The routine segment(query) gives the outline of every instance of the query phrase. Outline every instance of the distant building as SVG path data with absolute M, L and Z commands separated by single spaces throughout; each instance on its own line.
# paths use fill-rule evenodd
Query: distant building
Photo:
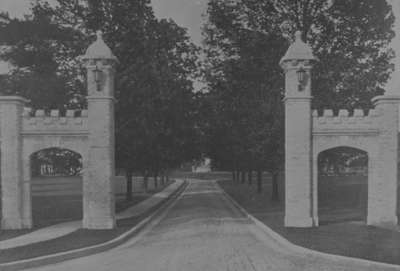
M 4 61 L 0 59 L 0 75 L 6 74 L 11 70 L 12 66 L 9 62 L 5 61 Z M 7 46 L 0 46 L 0 53 L 4 53 L 8 48 Z
M 204 173 L 211 172 L 211 159 L 207 158 L 204 159 L 204 160 L 200 162 L 193 165 L 192 166 L 192 172 L 195 173 Z
M 8 73 L 10 69 L 10 65 L 9 63 L 4 61 L 0 61 L 0 75 L 5 74 L 7 74 Z

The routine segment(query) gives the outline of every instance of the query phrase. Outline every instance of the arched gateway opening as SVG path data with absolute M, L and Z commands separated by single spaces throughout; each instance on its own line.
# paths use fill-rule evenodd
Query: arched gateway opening
M 31 170 L 32 206 L 33 226 L 41 226 L 59 223 L 65 221 L 78 220 L 82 220 L 82 156 L 78 153 L 67 149 L 55 148 L 48 148 L 37 151 L 30 156 Z
M 368 185 L 368 153 L 360 149 L 348 147 L 337 147 L 321 152 L 318 156 L 318 208 L 319 224 L 326 224 L 352 220 L 357 221 L 366 221 L 367 213 Z

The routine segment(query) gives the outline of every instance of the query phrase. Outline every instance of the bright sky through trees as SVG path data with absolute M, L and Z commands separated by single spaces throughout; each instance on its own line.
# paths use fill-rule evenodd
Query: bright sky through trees
M 172 18 L 180 25 L 187 28 L 194 42 L 199 44 L 201 37 L 202 14 L 205 13 L 207 2 L 207 0 L 152 0 L 155 13 L 159 18 Z M 20 16 L 28 11 L 30 3 L 30 0 L 0 0 L 0 10 L 9 12 L 11 16 Z
M 200 44 L 201 38 L 202 14 L 204 14 L 206 9 L 207 0 L 152 0 L 156 16 L 163 18 L 171 18 L 176 21 L 178 25 L 187 28 L 192 39 L 196 44 Z M 21 16 L 25 13 L 27 13 L 30 5 L 30 0 L 0 0 L 0 11 L 5 11 L 9 12 L 11 16 Z M 4 62 L 0 64 L 0 74 L 8 70 L 8 65 Z

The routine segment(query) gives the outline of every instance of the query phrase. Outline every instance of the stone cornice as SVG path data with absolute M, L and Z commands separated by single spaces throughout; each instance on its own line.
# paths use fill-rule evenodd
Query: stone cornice
M 20 96 L 0 96 L 0 103 L 13 103 L 17 102 L 21 103 L 25 103 L 29 102 L 29 100 L 24 98 Z
M 89 135 L 89 131 L 85 130 L 81 131 L 61 130 L 23 130 L 21 133 L 22 135 L 27 136 L 37 136 L 41 135 L 52 136 L 87 136 Z
M 313 136 L 378 136 L 379 134 L 379 130 L 377 129 L 316 129 L 312 132 Z
M 302 97 L 294 96 L 288 96 L 283 99 L 283 102 L 292 101 L 311 101 L 313 98 L 313 96 L 306 96 Z

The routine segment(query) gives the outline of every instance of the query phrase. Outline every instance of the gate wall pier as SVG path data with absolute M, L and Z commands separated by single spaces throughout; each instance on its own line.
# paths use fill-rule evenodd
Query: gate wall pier
M 322 116 L 311 110 L 312 92 L 311 81 L 312 63 L 317 60 L 313 55 L 311 48 L 301 40 L 301 33 L 297 32 L 296 39 L 280 62 L 285 72 L 285 110 L 286 114 L 285 155 L 285 191 L 286 195 L 285 210 L 285 227 L 307 227 L 318 226 L 318 155 L 323 151 L 338 147 L 353 147 L 367 152 L 369 157 L 368 174 L 368 195 L 367 224 L 378 226 L 397 226 L 397 191 L 399 115 L 400 96 L 387 95 L 374 98 L 375 108 L 366 116 L 362 110 L 355 110 L 351 117 L 347 110 L 340 110 L 338 116 L 334 116 L 333 110 L 325 110 Z
M 297 41 L 291 46 L 286 54 L 281 61 L 281 65 L 285 72 L 286 77 L 285 84 L 286 84 L 285 103 L 285 174 L 286 182 L 285 187 L 286 191 L 285 202 L 285 225 L 297 227 L 310 227 L 314 225 L 318 218 L 314 216 L 312 210 L 313 206 L 311 189 L 313 184 L 309 181 L 312 179 L 312 144 L 311 137 L 312 127 L 311 104 L 312 99 L 311 94 L 311 79 L 298 84 L 298 75 L 301 70 L 303 79 L 308 78 L 311 76 L 312 63 L 315 59 L 312 54 L 311 49 L 306 47 L 302 47 L 300 33 L 296 33 Z
M 398 159 L 398 143 L 399 125 L 398 123 L 400 96 L 380 96 L 373 99 L 379 113 L 379 134 L 377 140 L 377 153 L 373 155 L 375 164 L 373 166 L 374 171 L 372 177 L 368 183 L 368 201 L 367 224 L 370 225 L 388 225 L 386 226 L 397 225 L 398 220 L 397 213 Z
M 109 228 L 111 229 L 115 227 L 115 213 L 114 186 L 113 182 L 115 173 L 114 156 L 114 79 L 115 67 L 117 60 L 111 51 L 101 38 L 101 34 L 99 31 L 97 41 L 88 48 L 84 60 L 87 68 L 88 88 L 88 129 L 89 133 L 88 138 L 89 145 L 88 156 L 88 168 L 84 175 L 83 184 L 83 206 L 84 210 L 83 227 L 91 229 L 100 229 Z
M 4 96 L 0 98 L 0 118 L 1 144 L 0 148 L 1 152 L 1 179 L 2 201 L 2 219 L 1 223 L 3 229 L 19 229 L 32 227 L 31 217 L 28 210 L 24 210 L 24 208 L 30 208 L 30 204 L 24 205 L 24 201 L 30 201 L 30 191 L 24 191 L 26 187 L 24 186 L 22 168 L 22 138 L 21 134 L 22 126 L 22 116 L 24 100 L 22 97 Z
M 88 87 L 88 110 L 82 110 L 78 113 L 74 110 L 67 110 L 66 115 L 61 116 L 59 110 L 52 110 L 48 116 L 43 109 L 32 112 L 32 109 L 24 108 L 25 101 L 22 97 L 6 96 L 0 96 L 0 141 L 2 217 L 1 223 L 2 229 L 23 229 L 32 227 L 31 186 L 30 158 L 33 153 L 46 148 L 56 148 L 69 149 L 82 155 L 84 175 L 83 194 L 83 227 L 89 229 L 110 229 L 115 227 L 114 158 L 114 76 L 117 59 L 102 39 L 101 33 L 97 33 L 97 39 L 88 49 L 83 57 L 87 69 Z

